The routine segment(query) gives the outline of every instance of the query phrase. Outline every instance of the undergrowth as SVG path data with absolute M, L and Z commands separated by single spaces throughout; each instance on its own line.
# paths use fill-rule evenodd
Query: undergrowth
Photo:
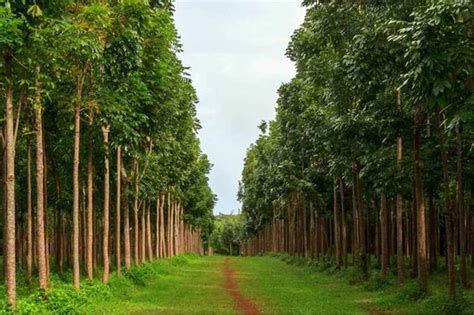
M 44 291 L 37 289 L 28 290 L 26 283 L 20 283 L 18 288 L 20 293 L 15 311 L 9 310 L 4 294 L 0 302 L 0 314 L 74 314 L 97 313 L 103 312 L 95 308 L 105 301 L 119 301 L 129 295 L 132 291 L 144 286 L 159 275 L 167 272 L 164 267 L 167 263 L 177 267 L 186 264 L 191 260 L 197 258 L 196 254 L 187 254 L 167 259 L 154 261 L 140 266 L 132 267 L 129 272 L 124 272 L 119 278 L 115 274 L 111 274 L 109 284 L 104 284 L 99 280 L 82 280 L 80 290 L 76 290 L 71 283 L 71 277 L 70 273 L 66 273 L 61 276 L 53 274 L 47 289 Z M 5 289 L 3 285 L 0 289 L 4 292 Z
M 383 309 L 387 308 L 405 313 L 428 314 L 474 314 L 474 293 L 472 289 L 463 291 L 459 289 L 455 297 L 450 297 L 447 291 L 445 275 L 442 271 L 442 267 L 439 267 L 433 272 L 429 290 L 422 287 L 415 278 L 408 277 L 405 284 L 401 287 L 397 286 L 396 275 L 396 266 L 392 265 L 384 278 L 377 268 L 377 263 L 375 260 L 370 267 L 370 271 L 366 274 L 356 267 L 351 266 L 346 269 L 337 266 L 333 258 L 325 257 L 320 257 L 320 259 L 312 259 L 286 254 L 270 253 L 269 256 L 280 259 L 290 265 L 299 266 L 306 268 L 311 272 L 322 272 L 338 279 L 342 279 L 351 285 L 357 286 L 362 290 L 374 294 L 374 306 Z

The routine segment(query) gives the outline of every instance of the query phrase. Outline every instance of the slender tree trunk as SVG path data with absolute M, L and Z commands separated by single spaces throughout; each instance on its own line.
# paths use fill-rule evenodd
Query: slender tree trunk
M 160 194 L 160 248 L 161 246 L 160 253 L 160 257 L 162 258 L 166 257 L 166 253 L 165 234 L 165 227 L 164 214 L 165 194 L 161 193 Z
M 88 279 L 93 279 L 93 240 L 94 236 L 93 229 L 93 155 L 92 132 L 92 113 L 90 110 L 89 115 L 88 148 L 87 180 L 87 238 L 87 242 L 86 246 L 87 250 L 87 262 L 86 267 L 87 275 Z
M 402 197 L 399 191 L 396 196 L 396 214 L 397 236 L 397 269 L 398 283 L 400 286 L 404 284 L 405 280 L 404 271 L 403 244 L 403 210 Z M 403 146 L 402 148 L 402 139 L 400 135 L 397 138 L 397 170 L 400 174 L 401 171 L 402 153 Z
M 104 161 L 104 196 L 103 219 L 103 247 L 102 245 L 103 253 L 103 281 L 106 285 L 109 280 L 109 270 L 110 266 L 109 257 L 109 223 L 110 201 L 110 178 L 109 155 L 109 127 L 102 127 L 103 140 L 105 152 Z
M 415 159 L 414 163 L 415 171 L 414 169 L 415 187 L 416 213 L 417 229 L 417 254 L 418 276 L 419 283 L 423 288 L 427 289 L 428 285 L 428 272 L 426 254 L 426 214 L 422 178 L 421 140 L 422 125 L 424 121 L 424 114 L 418 105 L 415 114 L 414 139 Z
M 44 160 L 43 127 L 43 112 L 41 100 L 41 86 L 39 77 L 40 75 L 40 67 L 36 66 L 35 91 L 35 102 L 34 102 L 36 142 L 36 213 L 37 225 L 36 223 L 37 234 L 38 271 L 39 283 L 41 289 L 45 289 L 47 285 L 46 254 L 45 232 L 44 203 L 45 192 L 44 185 Z
M 6 253 L 6 260 L 4 261 L 5 269 L 5 279 L 7 287 L 7 301 L 13 308 L 16 303 L 16 267 L 15 244 L 15 154 L 14 131 L 14 116 L 12 74 L 12 61 L 13 57 L 9 51 L 4 52 L 4 68 L 6 81 L 5 88 L 5 94 L 6 106 L 5 110 L 6 122 L 6 138 L 5 136 L 6 147 L 6 208 L 4 225 L 5 235 L 4 241 L 5 245 L 4 257 Z
M 27 282 L 29 287 L 33 284 L 31 283 L 33 260 L 33 225 L 32 202 L 32 184 L 31 155 L 31 144 L 28 139 L 27 158 Z
M 463 152 L 462 129 L 461 122 L 458 122 L 456 127 L 457 141 L 457 171 L 456 180 L 457 184 L 456 190 L 457 196 L 456 200 L 457 206 L 457 212 L 459 216 L 459 220 L 460 260 L 460 269 L 461 283 L 465 288 L 469 288 L 469 283 L 467 267 L 466 246 L 466 229 L 467 223 L 465 210 L 464 203 L 464 194 L 463 171 L 463 158 L 464 152 Z
M 116 151 L 117 158 L 116 195 L 116 209 L 115 232 L 115 252 L 116 266 L 117 274 L 120 275 L 121 271 L 121 188 L 121 162 L 122 164 L 121 157 L 121 147 L 122 146 L 118 145 Z
M 454 297 L 456 293 L 455 280 L 455 258 L 454 247 L 453 226 L 454 220 L 452 211 L 452 205 L 449 184 L 449 163 L 447 150 L 445 146 L 446 146 L 445 132 L 442 127 L 440 113 L 438 113 L 438 124 L 440 136 L 440 148 L 442 161 L 443 177 L 444 208 L 444 212 L 446 223 L 445 234 L 446 232 L 446 255 L 448 274 L 448 287 L 450 296 Z
M 340 231 L 339 216 L 338 198 L 337 187 L 337 181 L 334 177 L 333 182 L 333 199 L 334 231 L 334 240 L 335 248 L 336 262 L 336 266 L 338 269 L 341 265 L 341 259 L 340 238 L 339 240 L 340 236 L 339 229 Z
M 139 259 L 139 217 L 138 219 L 139 207 L 138 197 L 139 191 L 139 175 L 138 162 L 134 161 L 133 165 L 134 165 L 135 180 L 134 191 L 134 205 L 133 209 L 134 217 L 134 262 L 137 266 L 138 265 L 140 260 Z
M 123 215 L 124 221 L 124 239 L 125 259 L 125 270 L 129 272 L 131 265 L 131 261 L 130 238 L 130 231 L 129 198 L 129 179 L 126 179 L 123 186 L 124 190 L 123 192 L 124 202 L 124 211 Z
M 147 253 L 148 261 L 151 261 L 153 258 L 152 244 L 151 229 L 151 220 L 150 209 L 150 205 L 147 205 L 146 210 L 146 223 L 147 249 Z
M 141 254 L 141 262 L 143 265 L 146 261 L 146 221 L 145 217 L 146 207 L 146 202 L 142 200 L 141 219 L 141 240 L 140 244 L 141 246 L 140 250 Z
M 342 236 L 342 256 L 344 267 L 346 270 L 348 267 L 348 259 L 347 254 L 348 256 L 347 243 L 347 229 L 345 209 L 344 190 L 344 185 L 343 180 L 339 177 L 340 193 L 341 222 Z
M 387 272 L 389 265 L 389 255 L 388 240 L 387 217 L 387 201 L 384 193 L 381 195 L 380 216 L 380 225 L 381 247 L 381 266 L 382 276 L 385 277 L 387 276 Z
M 74 120 L 74 150 L 73 173 L 73 283 L 75 288 L 79 290 L 80 284 L 80 273 L 79 250 L 79 193 L 79 166 L 80 156 L 81 116 L 81 103 L 82 91 L 86 72 L 85 68 L 77 79 L 76 86 L 76 91 L 74 109 L 75 109 Z
M 160 238 L 160 215 L 161 199 L 161 195 L 162 194 L 158 193 L 156 203 L 156 213 L 155 232 L 155 255 L 157 258 L 161 258 L 161 252 L 160 247 L 161 249 Z

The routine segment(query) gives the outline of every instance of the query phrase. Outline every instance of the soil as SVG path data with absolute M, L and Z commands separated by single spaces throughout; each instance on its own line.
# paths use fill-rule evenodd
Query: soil
M 239 290 L 237 286 L 236 277 L 236 271 L 230 267 L 229 262 L 229 258 L 226 258 L 224 262 L 224 273 L 225 281 L 224 286 L 226 290 L 233 299 L 235 305 L 235 309 L 241 313 L 247 315 L 258 315 L 262 314 L 255 303 L 250 299 L 244 296 Z

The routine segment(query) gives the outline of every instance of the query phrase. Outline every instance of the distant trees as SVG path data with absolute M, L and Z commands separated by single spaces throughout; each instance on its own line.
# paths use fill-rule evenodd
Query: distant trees
M 244 233 L 245 233 L 243 216 L 231 214 L 230 215 L 220 214 L 215 217 L 213 232 L 210 236 L 210 244 L 215 253 L 229 255 L 240 255 L 241 247 L 244 240 Z
M 173 20 L 173 6 L 167 1 L 26 1 L 5 1 L 0 4 L 0 46 L 3 54 L 0 63 L 0 100 L 4 104 L 2 129 L 1 176 L 4 183 L 3 202 L 3 253 L 8 302 L 15 306 L 17 265 L 27 266 L 27 279 L 31 282 L 33 270 L 38 270 L 40 288 L 47 291 L 51 270 L 61 272 L 72 267 L 74 286 L 79 289 L 81 273 L 85 271 L 88 279 L 96 277 L 98 263 L 103 265 L 103 282 L 108 283 L 111 262 L 115 262 L 115 270 L 120 273 L 124 251 L 127 271 L 130 266 L 130 251 L 138 253 L 142 259 L 133 259 L 135 265 L 156 258 L 151 249 L 153 243 L 163 258 L 188 251 L 202 252 L 201 234 L 208 234 L 215 198 L 208 184 L 209 163 L 206 155 L 201 152 L 197 132 L 200 127 L 194 110 L 197 98 L 190 79 L 177 56 L 181 48 Z M 138 220 L 129 225 L 130 209 Z
M 248 255 L 263 251 L 282 251 L 309 257 L 334 257 L 339 267 L 345 267 L 348 253 L 352 254 L 352 261 L 366 276 L 370 260 L 375 257 L 380 263 L 382 275 L 386 275 L 391 259 L 396 257 L 399 284 L 403 284 L 408 267 L 404 265 L 405 256 L 410 258 L 410 274 L 417 276 L 421 287 L 428 288 L 430 272 L 437 266 L 439 255 L 446 258 L 450 295 L 454 296 L 457 276 L 464 287 L 468 284 L 468 255 L 474 260 L 474 199 L 474 151 L 473 86 L 474 46 L 472 38 L 474 8 L 469 1 L 381 1 L 305 1 L 307 12 L 304 23 L 293 35 L 286 54 L 296 63 L 297 75 L 280 88 L 276 119 L 263 127 L 260 137 L 248 150 L 239 195 L 249 231 L 255 235 L 244 247 Z

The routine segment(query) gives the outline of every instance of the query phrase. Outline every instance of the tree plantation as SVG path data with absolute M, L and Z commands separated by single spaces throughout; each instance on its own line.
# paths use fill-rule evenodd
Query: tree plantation
M 101 0 L 0 0 L 0 223 L 1 314 L 474 314 L 474 3 L 470 0 L 323 0 L 275 1 Z M 262 120 L 265 108 L 254 108 L 268 85 L 277 96 L 276 113 L 271 120 Z M 301 11 L 301 23 L 290 37 L 282 31 L 293 18 L 291 9 L 284 12 L 289 21 L 274 18 L 272 11 L 293 6 Z M 287 44 L 286 55 L 297 71 L 291 72 L 264 47 L 278 46 L 283 38 Z M 244 157 L 249 127 L 261 121 L 239 169 L 233 149 L 238 147 Z M 233 181 L 231 194 L 241 209 L 231 208 L 225 189 Z M 191 24 L 191 40 L 178 34 Z M 219 101 L 232 116 L 230 121 L 214 102 Z M 281 85 L 280 71 L 291 73 Z M 268 37 L 259 36 L 255 25 L 267 32 Z M 227 170 L 219 169 L 219 153 Z M 196 90 L 189 74 L 196 74 Z M 253 90 L 254 79 L 263 83 Z M 198 93 L 204 106 L 198 108 Z
M 245 254 L 254 255 L 265 252 L 280 252 L 333 263 L 338 269 L 356 265 L 360 277 L 367 280 L 374 268 L 385 280 L 391 271 L 396 272 L 398 285 L 402 286 L 408 277 L 417 277 L 421 290 L 430 290 L 430 275 L 442 273 L 450 295 L 453 299 L 459 288 L 470 288 L 473 280 L 469 275 L 474 265 L 474 110 L 473 85 L 474 55 L 474 7 L 471 1 L 308 1 L 305 21 L 294 33 L 287 51 L 288 57 L 296 63 L 297 73 L 293 79 L 280 87 L 276 119 L 260 125 L 261 136 L 248 150 L 239 194 L 247 221 L 247 230 L 252 236 L 245 245 Z
M 211 164 L 201 151 L 196 133 L 200 126 L 195 113 L 196 95 L 185 69 L 177 57 L 181 48 L 172 17 L 173 5 L 167 1 L 3 1 L 0 6 L 1 98 L 3 105 L 1 135 L 3 233 L 2 242 L 3 264 L 8 303 L 15 307 L 17 282 L 46 291 L 53 273 L 61 275 L 72 271 L 72 284 L 80 290 L 81 279 L 101 278 L 104 283 L 108 283 L 111 270 L 117 274 L 156 258 L 168 257 L 187 252 L 203 253 L 201 231 L 208 229 L 215 200 L 206 180 Z

